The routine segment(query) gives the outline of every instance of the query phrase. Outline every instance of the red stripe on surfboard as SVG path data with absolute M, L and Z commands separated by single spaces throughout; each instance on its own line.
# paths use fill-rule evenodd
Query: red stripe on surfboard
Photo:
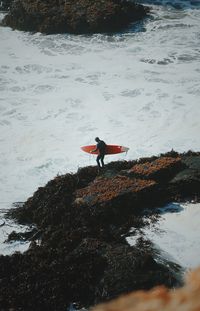
M 123 146 L 115 145 L 107 145 L 106 148 L 106 154 L 116 154 L 126 152 L 130 149 L 128 148 Z M 80 148 L 85 152 L 90 153 L 92 153 L 90 152 L 96 148 L 96 145 L 87 145 L 89 146 L 84 146 Z M 91 154 L 98 154 L 98 151 L 94 152 Z

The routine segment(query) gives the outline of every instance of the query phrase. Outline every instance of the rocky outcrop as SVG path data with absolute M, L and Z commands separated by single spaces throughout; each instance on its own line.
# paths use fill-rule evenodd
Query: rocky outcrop
M 10 9 L 11 3 L 14 1 L 12 0 L 1 0 L 0 3 L 0 10 L 3 11 L 8 11 L 9 7 Z
M 83 238 L 75 243 L 70 241 L 70 239 L 77 239 L 75 234 L 68 238 L 68 231 L 65 236 L 56 237 L 59 241 L 62 237 L 62 247 L 52 243 L 42 247 L 32 244 L 29 250 L 23 254 L 17 253 L 9 257 L 0 256 L 0 273 L 1 277 L 0 290 L 0 296 L 1 310 L 35 310 L 66 311 L 71 302 L 75 302 L 81 305 L 87 306 L 104 301 L 135 289 L 148 289 L 155 285 L 164 284 L 169 287 L 179 284 L 175 276 L 167 267 L 168 263 L 166 261 L 166 267 L 162 264 L 157 263 L 154 259 L 151 252 L 142 243 L 136 247 L 131 247 L 123 243 L 108 243 L 104 242 L 99 239 Z
M 167 202 L 191 199 L 200 200 L 200 154 L 189 152 L 185 154 L 179 154 L 174 151 L 157 157 L 145 158 L 133 161 L 116 162 L 110 163 L 99 173 L 97 167 L 87 167 L 79 169 L 77 173 L 58 176 L 39 189 L 21 206 L 10 211 L 8 216 L 15 218 L 19 223 L 34 224 L 33 230 L 23 234 L 12 233 L 9 240 L 26 239 L 31 241 L 29 250 L 22 254 L 15 254 L 11 256 L 0 256 L 0 303 L 2 310 L 42 310 L 65 311 L 71 302 L 76 302 L 80 306 L 90 306 L 110 299 L 137 289 L 149 289 L 156 285 L 164 284 L 168 287 L 180 286 L 182 269 L 176 264 L 171 265 L 169 261 L 162 259 L 162 263 L 157 260 L 156 252 L 150 242 L 141 239 L 133 246 L 128 245 L 125 237 L 130 234 L 134 235 L 134 230 L 143 228 L 148 224 L 155 220 L 154 208 Z M 144 215 L 148 207 L 152 212 Z
M 147 15 L 148 9 L 143 6 L 130 1 L 120 0 L 103 0 L 99 1 L 87 0 L 51 0 L 47 1 L 45 0 L 41 1 L 37 0 L 15 0 L 13 3 L 8 14 L 4 19 L 3 24 L 19 30 L 42 32 L 47 34 L 58 33 L 72 33 L 76 34 L 109 32 L 118 31 L 126 27 L 131 23 L 142 19 Z
M 174 186 L 174 191 L 178 194 L 184 193 L 185 196 L 189 196 L 195 193 L 198 197 L 199 193 L 199 188 L 200 172 L 199 167 L 200 169 L 200 156 L 195 156 L 191 153 L 192 154 L 188 154 L 188 156 L 183 157 L 182 160 L 183 165 L 185 165 L 185 169 L 180 170 L 179 173 L 174 176 L 171 180 L 169 184 L 169 185 L 172 189 Z
M 161 182 L 168 180 L 172 177 L 184 167 L 184 164 L 180 157 L 169 157 L 165 156 L 167 157 L 162 157 L 155 160 L 151 162 L 147 162 L 142 164 L 137 164 L 132 167 L 129 171 L 129 174 L 143 178 L 153 179 Z
M 199 268 L 189 273 L 186 279 L 186 282 L 183 288 L 169 291 L 169 290 L 162 286 L 161 287 L 157 287 L 147 292 L 145 291 L 139 291 L 125 296 L 115 300 L 109 303 L 100 305 L 92 310 L 95 311 L 128 311 L 132 310 L 137 311 L 158 311 L 162 310 L 167 311 L 181 311 L 185 310 L 189 311 L 200 310 L 200 298 L 199 294 L 200 290 L 200 268 Z
M 79 205 L 96 206 L 108 206 L 116 208 L 118 205 L 120 208 L 122 200 L 127 202 L 127 208 L 133 202 L 135 198 L 139 199 L 139 196 L 147 196 L 147 193 L 151 193 L 156 186 L 156 182 L 152 180 L 145 180 L 137 178 L 130 178 L 119 174 L 112 177 L 113 178 L 104 176 L 95 179 L 95 181 L 88 186 L 82 189 L 78 189 L 76 192 L 76 198 L 74 203 Z

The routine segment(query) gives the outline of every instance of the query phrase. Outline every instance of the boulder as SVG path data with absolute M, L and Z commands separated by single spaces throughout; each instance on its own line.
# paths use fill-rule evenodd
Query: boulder
M 76 191 L 76 196 L 75 203 L 81 199 L 83 204 L 90 206 L 113 206 L 115 207 L 120 206 L 124 208 L 125 205 L 130 206 L 131 204 L 134 209 L 134 204 L 137 199 L 138 202 L 139 197 L 144 196 L 147 192 L 151 192 L 155 188 L 156 182 L 152 180 L 134 179 L 121 175 L 117 175 L 111 178 L 103 177 L 97 178 L 91 183 L 87 187 L 80 189 Z
M 147 16 L 149 10 L 145 7 L 131 1 L 119 0 L 102 0 L 98 1 L 88 0 L 41 0 L 15 0 L 12 5 L 9 12 L 3 20 L 3 25 L 9 26 L 15 29 L 38 32 L 49 34 L 62 33 L 69 33 L 80 34 L 93 33 L 112 32 L 121 30 L 126 27 L 131 23 L 142 19 Z
M 151 311 L 149 310 L 158 311 L 162 310 L 169 311 L 181 311 L 185 310 L 189 311 L 200 310 L 200 298 L 199 294 L 200 290 L 200 268 L 196 268 L 196 269 L 188 273 L 185 284 L 182 288 L 174 290 L 169 290 L 165 287 L 161 286 L 154 288 L 149 291 L 138 291 L 125 296 L 123 296 L 109 303 L 100 305 L 92 309 L 92 311 L 128 311 L 132 310 L 137 311 Z
M 108 243 L 92 238 L 85 238 L 74 248 L 70 251 L 64 247 L 38 246 L 33 243 L 27 252 L 23 254 L 17 253 L 11 256 L 0 256 L 0 273 L 1 277 L 0 286 L 0 296 L 1 310 L 26 310 L 35 311 L 39 310 L 60 311 L 66 311 L 71 302 L 75 302 L 80 306 L 89 306 L 110 299 L 134 289 L 148 289 L 155 285 L 164 284 L 169 287 L 180 284 L 176 278 L 175 273 L 169 270 L 167 262 L 161 264 L 155 261 L 153 257 L 153 252 L 141 245 L 137 247 L 132 247 L 123 243 Z
M 161 157 L 153 161 L 135 165 L 129 170 L 129 174 L 132 175 L 137 176 L 141 178 L 151 179 L 166 183 L 168 181 L 180 171 L 183 169 L 184 165 L 180 157 Z
M 198 197 L 200 194 L 200 155 L 196 154 L 198 155 L 187 155 L 182 157 L 182 162 L 185 166 L 185 168 L 183 169 L 178 173 L 172 179 L 169 184 L 170 187 L 174 188 L 174 192 L 179 195 L 184 194 L 185 198 L 187 195 L 188 197 L 192 195 Z
M 11 7 L 11 3 L 14 1 L 12 0 L 1 0 L 0 3 L 0 11 L 9 11 L 7 10 Z

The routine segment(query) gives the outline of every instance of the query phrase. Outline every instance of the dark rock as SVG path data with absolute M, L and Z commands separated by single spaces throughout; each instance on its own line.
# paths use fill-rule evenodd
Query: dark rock
M 185 164 L 186 168 L 181 171 L 171 180 L 170 185 L 171 186 L 175 188 L 174 192 L 177 194 L 187 196 L 199 196 L 200 194 L 200 155 L 193 156 L 189 155 L 190 156 L 184 156 L 181 161 Z
M 45 227 L 52 224 L 56 225 L 62 222 L 62 218 L 67 206 L 70 206 L 72 199 L 72 194 L 75 190 L 77 186 L 78 180 L 76 174 L 67 174 L 62 176 L 58 176 L 48 183 L 47 183 L 46 187 L 41 187 L 34 193 L 33 197 L 29 198 L 25 204 L 16 209 L 11 210 L 9 213 L 10 216 L 17 219 L 21 223 L 35 223 L 41 227 Z M 61 212 L 63 209 L 63 213 Z
M 193 170 L 200 171 L 200 154 L 196 154 L 192 153 L 194 154 L 189 153 L 188 155 L 188 153 L 186 154 L 182 157 L 182 161 L 188 168 Z
M 109 169 L 113 171 L 120 172 L 122 170 L 127 170 L 133 167 L 133 165 L 137 163 L 137 161 L 135 160 L 131 161 L 119 161 L 111 162 L 106 165 L 106 168 Z
M 76 1 L 72 0 L 51 0 L 47 1 L 45 0 L 41 1 L 35 0 L 17 0 L 12 3 L 9 14 L 4 18 L 3 23 L 4 25 L 9 26 L 15 29 L 40 32 L 49 34 L 52 33 L 73 33 L 77 34 L 109 32 L 118 31 L 127 26 L 132 22 L 142 19 L 147 15 L 148 9 L 143 6 L 130 1 L 118 0 L 103 0 L 99 1 L 87 0 L 80 0 Z
M 14 0 L 1 0 L 0 3 L 0 10 L 3 11 L 8 11 L 8 10 L 10 7 L 13 1 Z
M 9 235 L 7 241 L 6 239 L 7 244 L 8 242 L 17 241 L 17 240 L 20 241 L 34 240 L 40 238 L 41 236 L 41 232 L 39 231 L 35 228 L 32 229 L 32 230 L 24 232 L 20 232 L 12 231 Z
M 11 308 L 18 310 L 40 310 L 59 311 L 66 310 L 72 301 L 77 303 L 79 307 L 92 305 L 103 300 L 107 300 L 134 289 L 148 289 L 156 285 L 163 284 L 172 287 L 180 284 L 181 269 L 173 264 L 157 260 L 158 256 L 153 248 L 141 239 L 134 247 L 128 245 L 125 238 L 131 229 L 134 236 L 134 230 L 142 228 L 152 221 L 156 221 L 156 214 L 153 218 L 153 208 L 173 200 L 183 199 L 190 194 L 191 198 L 200 196 L 200 154 L 192 152 L 177 155 L 174 151 L 159 157 L 144 158 L 137 161 L 118 162 L 110 163 L 99 175 L 96 167 L 88 167 L 79 169 L 77 173 L 58 176 L 45 186 L 38 189 L 25 203 L 10 211 L 9 216 L 14 218 L 21 223 L 35 224 L 27 235 L 12 233 L 9 239 L 24 238 L 32 241 L 28 250 L 24 254 L 16 253 L 11 256 L 0 256 L 0 296 L 1 308 L 7 310 Z M 139 168 L 132 175 L 128 173 L 134 167 Z M 134 176 L 140 168 L 140 178 Z M 35 242 L 40 237 L 40 246 Z M 143 175 L 144 164 L 147 169 Z M 146 213 L 147 207 L 152 213 Z
M 77 187 L 80 188 L 81 188 L 88 185 L 89 182 L 91 182 L 97 177 L 98 173 L 98 168 L 93 166 L 87 166 L 89 167 L 80 168 L 77 173 L 77 178 L 78 182 Z
M 131 247 L 127 245 L 115 245 L 115 247 L 109 247 L 107 252 L 103 255 L 107 258 L 108 263 L 106 267 L 103 275 L 98 286 L 98 290 L 99 292 L 95 302 L 99 302 L 112 299 L 122 294 L 123 293 L 127 293 L 133 290 L 144 289 L 149 289 L 154 285 L 164 284 L 170 288 L 173 282 L 174 287 L 181 284 L 179 282 L 173 274 L 173 272 L 171 272 L 163 265 L 156 262 L 153 257 L 153 252 L 142 243 L 140 243 L 135 247 Z M 180 266 L 179 271 L 180 273 Z
M 17 241 L 15 240 L 23 241 L 25 240 L 24 233 L 21 232 L 17 233 L 16 231 L 12 231 L 9 235 L 8 240 L 7 238 L 6 242 Z
M 1 306 L 8 310 L 12 305 L 18 310 L 43 310 L 62 311 L 66 310 L 71 301 L 75 301 L 80 305 L 86 306 L 115 297 L 122 293 L 138 288 L 150 289 L 153 285 L 164 284 L 167 286 L 178 284 L 172 273 L 163 265 L 157 263 L 147 249 L 142 245 L 138 248 L 127 245 L 123 243 L 107 243 L 94 239 L 82 239 L 80 244 L 71 252 L 67 251 L 63 248 L 51 248 L 39 247 L 35 245 L 28 250 L 25 254 L 15 254 L 10 257 L 0 256 L 0 269 L 1 281 L 0 288 Z

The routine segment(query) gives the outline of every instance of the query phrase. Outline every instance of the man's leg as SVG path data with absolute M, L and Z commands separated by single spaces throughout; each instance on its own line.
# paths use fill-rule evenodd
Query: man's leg
M 102 154 L 100 158 L 101 160 L 102 167 L 106 166 L 104 164 L 104 156 L 106 155 Z
M 99 168 L 102 167 L 100 165 L 100 161 L 101 157 L 102 156 L 98 155 L 96 160 Z

